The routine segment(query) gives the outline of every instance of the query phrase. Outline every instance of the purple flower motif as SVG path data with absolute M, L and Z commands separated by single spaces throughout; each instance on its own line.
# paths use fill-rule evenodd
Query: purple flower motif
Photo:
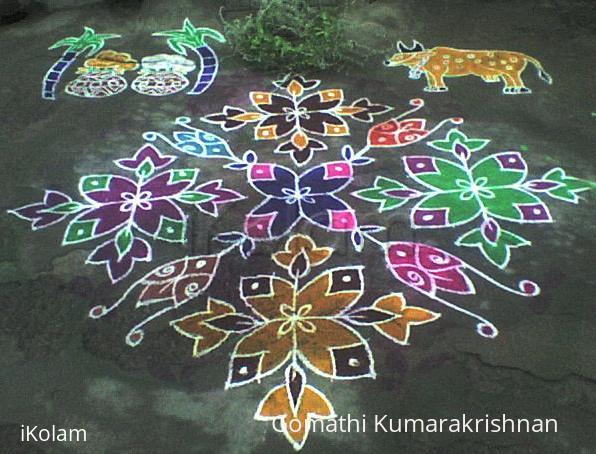
M 254 189 L 266 196 L 265 200 L 251 211 L 245 218 L 244 232 L 251 238 L 265 240 L 282 237 L 287 234 L 300 219 L 306 219 L 313 224 L 332 231 L 354 231 L 357 227 L 357 220 L 353 209 L 335 194 L 350 184 L 353 178 L 353 170 L 350 163 L 343 161 L 336 161 L 316 166 L 298 175 L 288 168 L 274 164 L 253 164 L 248 169 L 249 182 Z
M 171 200 L 193 185 L 199 172 L 195 169 L 166 171 L 145 182 L 137 183 L 125 177 L 114 175 L 96 175 L 85 177 L 80 182 L 81 193 L 93 206 L 75 218 L 71 223 L 65 235 L 64 243 L 78 243 L 114 231 L 127 224 L 134 226 L 147 235 L 168 241 L 183 242 L 185 237 L 186 223 L 186 216 L 176 203 Z
M 130 249 L 125 255 L 121 256 L 120 255 L 115 241 L 111 239 L 97 247 L 89 256 L 85 262 L 89 264 L 105 264 L 110 278 L 113 283 L 125 278 L 134 267 L 135 262 L 140 261 L 150 262 L 152 258 L 151 246 L 144 239 L 135 238 Z
M 162 155 L 156 147 L 150 144 L 146 144 L 138 150 L 132 158 L 127 158 L 114 161 L 121 168 L 129 170 L 136 170 L 146 162 L 150 162 L 154 169 L 160 169 L 172 163 L 177 157 L 166 155 Z
M 68 215 L 80 209 L 81 205 L 75 202 L 68 196 L 60 192 L 48 190 L 45 193 L 43 202 L 31 204 L 12 210 L 8 212 L 26 220 L 31 221 L 32 230 L 36 230 L 44 228 L 57 223 L 64 219 Z

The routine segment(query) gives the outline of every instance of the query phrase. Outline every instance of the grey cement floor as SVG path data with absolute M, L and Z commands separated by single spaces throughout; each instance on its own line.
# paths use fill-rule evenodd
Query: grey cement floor
M 251 419 L 259 400 L 281 377 L 224 392 L 228 358 L 234 342 L 201 360 L 191 358 L 189 340 L 175 334 L 164 319 L 150 327 L 144 344 L 133 350 L 122 339 L 137 316 L 130 308 L 98 322 L 86 317 L 91 306 L 116 300 L 128 283 L 111 286 L 102 267 L 82 266 L 91 246 L 59 247 L 63 226 L 32 233 L 25 222 L 0 213 L 0 452 L 47 453 L 291 452 L 288 442 L 264 423 Z M 525 276 L 542 284 L 543 294 L 530 303 L 479 282 L 477 297 L 467 303 L 499 325 L 501 335 L 491 342 L 476 335 L 470 321 L 446 309 L 440 322 L 416 333 L 415 342 L 407 348 L 394 346 L 377 336 L 369 340 L 377 362 L 378 379 L 335 383 L 309 376 L 330 398 L 339 414 L 387 414 L 393 417 L 448 417 L 507 413 L 515 417 L 553 417 L 559 420 L 558 434 L 314 434 L 303 452 L 504 453 L 596 453 L 596 346 L 594 198 L 589 196 L 579 206 L 549 201 L 555 224 L 519 227 L 518 231 L 535 244 L 517 251 L 506 273 L 493 272 L 508 283 Z M 391 54 L 396 40 L 416 38 L 427 45 L 518 50 L 539 58 L 555 82 L 549 87 L 527 69 L 524 79 L 534 92 L 531 96 L 502 96 L 499 87 L 471 77 L 449 80 L 449 93 L 423 94 L 423 81 L 408 80 L 405 69 L 388 69 L 380 65 L 368 71 L 321 74 L 325 87 L 342 87 L 350 100 L 365 96 L 405 111 L 408 99 L 423 96 L 427 105 L 422 115 L 434 121 L 450 116 L 464 116 L 466 132 L 492 139 L 491 151 L 526 148 L 525 156 L 535 177 L 560 164 L 572 175 L 596 181 L 594 69 L 596 65 L 596 9 L 591 1 L 414 1 L 380 0 L 371 4 L 357 3 L 346 15 L 355 20 L 354 33 L 363 42 Z M 153 31 L 176 27 L 186 15 L 202 25 L 219 28 L 216 1 L 145 1 L 130 9 L 99 2 L 56 2 L 18 22 L 0 26 L 0 190 L 3 210 L 39 200 L 47 187 L 73 194 L 80 175 L 114 169 L 111 160 L 128 156 L 141 144 L 143 130 L 171 131 L 171 121 L 182 114 L 197 117 L 218 111 L 225 104 L 248 106 L 247 91 L 269 88 L 270 77 L 248 69 L 220 44 L 221 72 L 210 92 L 195 99 L 182 94 L 161 99 L 142 98 L 131 91 L 102 101 L 79 100 L 62 94 L 54 104 L 39 99 L 40 79 L 58 54 L 47 52 L 48 45 L 65 36 L 78 35 L 83 24 L 125 36 L 116 49 L 140 56 L 165 50 L 160 41 L 149 37 Z M 185 160 L 200 167 L 204 178 L 224 177 L 229 185 L 251 195 L 215 222 L 201 216 L 186 247 L 156 244 L 154 261 L 133 271 L 138 277 L 160 263 L 209 247 L 212 233 L 239 228 L 244 214 L 259 200 L 236 173 L 221 171 L 220 162 Z M 365 263 L 371 298 L 402 289 L 411 303 L 425 304 L 424 298 L 404 288 L 384 272 L 380 254 L 355 254 L 340 234 L 316 234 L 319 243 L 339 248 L 335 263 Z M 21 444 L 19 438 L 20 424 L 86 428 L 90 436 L 86 444 Z M 211 291 L 221 299 L 238 299 L 228 282 L 254 270 L 271 271 L 267 255 L 282 242 L 264 248 L 251 265 L 234 256 Z M 362 185 L 371 185 L 375 175 L 402 176 L 401 156 L 423 151 L 421 144 L 383 156 L 362 175 Z M 485 269 L 492 269 L 472 251 L 453 247 L 454 232 L 417 231 L 416 240 L 429 241 Z M 226 135 L 236 150 L 254 149 L 263 154 L 271 154 L 271 144 L 253 143 L 247 131 Z M 406 223 L 407 210 L 399 210 L 389 219 L 402 239 L 414 238 Z M 387 222 L 371 205 L 352 201 L 358 212 L 375 222 Z M 359 148 L 365 141 L 365 126 L 355 126 L 350 139 L 333 141 L 338 146 L 348 141 Z

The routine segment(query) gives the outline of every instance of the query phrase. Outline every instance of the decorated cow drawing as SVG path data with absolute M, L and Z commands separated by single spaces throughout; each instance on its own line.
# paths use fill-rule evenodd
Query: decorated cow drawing
M 387 66 L 405 66 L 409 68 L 409 78 L 418 79 L 423 73 L 427 79 L 427 86 L 424 90 L 430 92 L 440 92 L 449 90 L 443 78 L 475 75 L 482 78 L 486 82 L 496 82 L 502 79 L 504 83 L 503 94 L 528 94 L 532 91 L 525 86 L 521 76 L 528 63 L 532 63 L 538 71 L 538 77 L 550 85 L 552 81 L 551 76 L 545 72 L 539 61 L 525 54 L 519 52 L 492 50 L 468 50 L 445 47 L 436 47 L 427 50 L 419 42 L 414 41 L 412 47 L 406 47 L 400 40 L 397 44 L 397 52 L 383 63 Z

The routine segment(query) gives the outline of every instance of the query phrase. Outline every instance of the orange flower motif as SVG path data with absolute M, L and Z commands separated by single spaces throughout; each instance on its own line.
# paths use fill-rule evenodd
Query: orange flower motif
M 395 342 L 403 345 L 407 345 L 410 334 L 410 328 L 414 325 L 419 325 L 431 322 L 439 318 L 441 314 L 433 312 L 423 308 L 407 306 L 405 300 L 401 294 L 390 294 L 376 300 L 372 307 L 378 311 L 387 313 L 393 316 L 391 319 L 374 324 L 374 328 L 381 334 Z
M 207 354 L 220 346 L 228 337 L 230 332 L 239 331 L 244 331 L 251 328 L 254 324 L 254 320 L 242 314 L 237 314 L 234 307 L 224 302 L 209 297 L 205 311 L 192 314 L 169 323 L 182 335 L 195 340 L 193 351 L 193 356 L 198 357 Z
M 327 247 L 317 247 L 313 240 L 309 236 L 298 234 L 291 237 L 285 244 L 285 250 L 272 254 L 273 261 L 281 267 L 288 269 L 291 275 L 295 277 L 301 277 L 307 274 L 311 267 L 320 265 L 326 261 L 333 253 L 333 248 Z
M 286 369 L 286 382 L 272 389 L 261 402 L 255 414 L 255 419 L 262 421 L 274 421 L 279 420 L 282 431 L 295 450 L 300 450 L 305 443 L 310 431 L 310 424 L 313 419 L 329 419 L 336 416 L 331 404 L 325 396 L 315 388 L 306 384 L 305 373 L 297 366 L 293 364 Z
M 368 344 L 354 329 L 344 323 L 346 311 L 358 301 L 363 291 L 362 266 L 331 269 L 321 274 L 298 291 L 292 283 L 276 276 L 264 276 L 246 277 L 241 280 L 241 296 L 248 306 L 265 322 L 245 337 L 236 345 L 231 361 L 227 387 L 239 386 L 271 374 L 281 367 L 291 358 L 294 363 L 299 359 L 310 369 L 320 375 L 331 378 L 350 379 L 374 376 L 374 364 Z

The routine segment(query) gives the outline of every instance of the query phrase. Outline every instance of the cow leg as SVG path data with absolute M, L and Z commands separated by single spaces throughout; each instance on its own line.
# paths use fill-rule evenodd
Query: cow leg
M 431 92 L 443 92 L 448 90 L 448 88 L 445 84 L 443 78 L 444 73 L 440 72 L 441 73 L 433 73 L 427 70 L 425 73 L 427 80 L 427 87 L 424 88 L 424 91 Z
M 503 73 L 502 77 L 505 84 L 503 91 L 504 94 L 527 94 L 531 93 L 531 90 L 525 86 L 521 77 L 521 72 L 512 72 L 508 73 Z

